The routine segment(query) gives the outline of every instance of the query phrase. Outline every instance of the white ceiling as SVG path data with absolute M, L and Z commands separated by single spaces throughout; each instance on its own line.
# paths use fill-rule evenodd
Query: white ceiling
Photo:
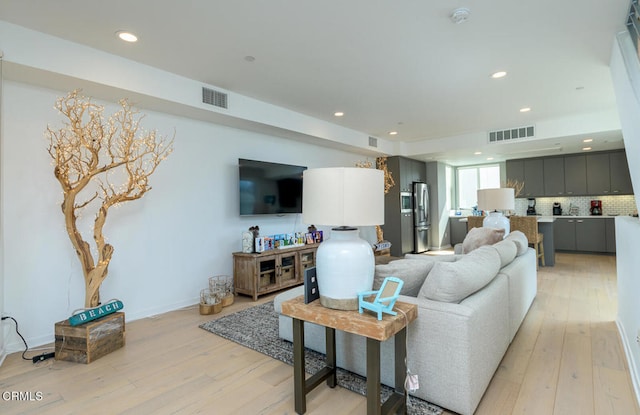
M 570 124 L 561 135 L 506 148 L 456 145 L 432 153 L 423 149 L 429 140 L 483 133 L 493 130 L 567 119 L 616 109 L 608 65 L 615 33 L 623 31 L 630 0 L 544 0 L 526 1 L 504 0 L 325 0 L 321 1 L 271 0 L 198 0 L 22 1 L 0 0 L 0 19 L 109 52 L 215 86 L 265 101 L 384 139 L 402 141 L 409 147 L 422 148 L 409 155 L 427 160 L 436 159 L 456 164 L 484 161 L 492 151 L 497 159 L 580 151 L 584 131 L 574 134 Z M 594 150 L 622 147 L 620 130 L 598 131 L 594 127 Z M 470 9 L 469 21 L 454 25 L 449 16 L 458 6 Z M 115 38 L 115 32 L 124 28 L 139 35 L 137 44 L 127 44 Z M 495 81 L 488 76 L 499 69 L 509 72 L 506 77 Z M 334 111 L 344 111 L 345 117 L 335 118 Z M 521 107 L 531 107 L 530 113 L 518 112 Z M 483 156 L 471 156 L 476 149 L 484 152 Z

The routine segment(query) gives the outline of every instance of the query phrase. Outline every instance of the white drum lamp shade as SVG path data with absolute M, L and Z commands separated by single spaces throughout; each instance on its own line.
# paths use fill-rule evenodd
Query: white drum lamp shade
M 330 238 L 321 243 L 317 250 L 316 269 L 321 304 L 325 307 L 344 310 L 358 310 L 357 293 L 372 289 L 375 266 L 373 248 L 368 242 L 360 238 L 357 226 L 371 226 L 384 224 L 384 175 L 381 170 L 361 168 L 320 168 L 304 170 L 303 183 L 303 221 L 308 224 L 333 226 Z
M 505 236 L 509 234 L 510 230 L 510 222 L 501 211 L 508 210 L 514 210 L 515 206 L 515 196 L 513 188 L 492 188 L 490 189 L 480 189 L 477 191 L 478 205 L 478 209 L 483 210 L 488 212 L 487 216 L 483 221 L 483 227 L 490 227 L 494 228 L 505 229 Z

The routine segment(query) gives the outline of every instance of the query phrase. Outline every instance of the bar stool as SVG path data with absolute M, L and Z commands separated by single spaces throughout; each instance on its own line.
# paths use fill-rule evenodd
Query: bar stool
M 471 230 L 472 228 L 479 227 L 483 227 L 483 221 L 485 218 L 485 216 L 468 216 L 467 219 L 467 231 Z
M 517 230 L 522 232 L 527 238 L 530 246 L 534 248 L 536 252 L 536 266 L 538 269 L 538 262 L 540 262 L 542 266 L 545 266 L 544 251 L 543 239 L 544 235 L 538 231 L 537 216 L 510 216 L 510 226 L 511 232 Z

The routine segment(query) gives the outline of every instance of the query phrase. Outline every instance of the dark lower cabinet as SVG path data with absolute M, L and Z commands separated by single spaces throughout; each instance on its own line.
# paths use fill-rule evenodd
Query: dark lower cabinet
M 615 226 L 613 219 L 605 218 L 557 218 L 554 223 L 554 237 L 555 249 L 565 251 L 596 252 L 607 252 L 611 253 L 615 252 Z
M 604 219 L 605 224 L 606 244 L 606 252 L 611 253 L 615 253 L 616 251 L 615 224 L 615 219 L 611 218 L 606 218 L 608 219 Z
M 554 241 L 555 249 L 558 250 L 575 251 L 576 249 L 575 223 L 576 219 L 557 218 L 554 223 Z
M 397 256 L 401 256 L 409 252 L 413 252 L 414 248 L 414 225 L 413 214 L 402 214 L 401 221 L 401 250 L 402 254 Z
M 576 226 L 575 234 L 576 242 L 576 250 L 588 252 L 606 252 L 605 219 L 576 219 Z
M 461 218 L 457 217 L 451 217 L 450 220 L 450 242 L 453 247 L 455 244 L 462 243 L 467 233 L 467 221 L 461 221 Z

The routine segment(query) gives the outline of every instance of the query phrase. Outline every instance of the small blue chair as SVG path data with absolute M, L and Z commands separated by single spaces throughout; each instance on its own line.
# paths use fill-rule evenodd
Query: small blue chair
M 378 291 L 369 291 L 358 293 L 359 303 L 359 313 L 363 313 L 363 309 L 367 309 L 376 312 L 378 320 L 382 320 L 382 313 L 394 315 L 398 313 L 392 310 L 400 294 L 404 281 L 395 277 L 386 277 Z M 375 294 L 375 298 L 371 301 L 366 300 L 365 297 L 370 297 Z

